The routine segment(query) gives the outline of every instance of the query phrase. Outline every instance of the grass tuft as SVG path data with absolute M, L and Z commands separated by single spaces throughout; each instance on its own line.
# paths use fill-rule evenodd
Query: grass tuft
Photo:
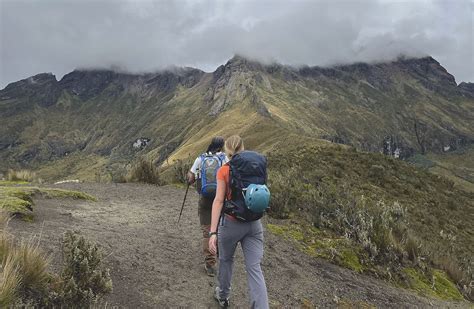
M 7 308 L 11 306 L 14 302 L 16 298 L 18 292 L 18 288 L 22 282 L 19 267 L 20 266 L 16 263 L 14 255 L 7 255 L 3 260 L 2 267 L 0 275 L 0 308 Z
M 48 198 L 68 198 L 84 200 L 93 201 L 98 201 L 96 200 L 98 199 L 93 196 L 83 192 L 71 190 L 59 189 L 54 188 L 52 189 L 41 189 L 40 187 L 39 191 L 42 195 Z
M 37 180 L 37 178 L 36 173 L 26 169 L 18 170 L 9 169 L 6 175 L 7 180 L 10 181 L 20 181 L 31 182 Z

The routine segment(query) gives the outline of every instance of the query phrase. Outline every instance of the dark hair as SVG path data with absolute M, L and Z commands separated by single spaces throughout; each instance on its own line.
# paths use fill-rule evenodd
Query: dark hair
M 224 138 L 221 136 L 217 136 L 215 137 L 214 137 L 208 147 L 206 152 L 216 153 L 217 152 L 222 151 L 222 150 L 224 146 Z

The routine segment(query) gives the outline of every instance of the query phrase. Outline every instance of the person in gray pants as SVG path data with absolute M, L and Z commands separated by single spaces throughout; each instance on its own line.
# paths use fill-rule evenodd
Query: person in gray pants
M 265 309 L 269 308 L 267 290 L 261 266 L 261 261 L 263 257 L 263 227 L 260 219 L 254 221 L 244 222 L 239 221 L 231 215 L 225 214 L 221 216 L 223 205 L 225 199 L 231 199 L 231 193 L 229 188 L 230 178 L 230 170 L 229 165 L 225 165 L 219 169 L 217 176 L 217 187 L 216 196 L 213 203 L 211 225 L 210 230 L 209 249 L 211 253 L 216 253 L 218 244 L 219 252 L 219 266 L 218 277 L 219 285 L 215 290 L 215 297 L 221 307 L 228 307 L 231 285 L 234 255 L 237 245 L 240 242 L 244 256 L 246 269 L 251 308 Z M 237 153 L 244 150 L 243 143 L 240 137 L 233 136 L 225 141 L 225 149 L 228 156 L 230 158 Z

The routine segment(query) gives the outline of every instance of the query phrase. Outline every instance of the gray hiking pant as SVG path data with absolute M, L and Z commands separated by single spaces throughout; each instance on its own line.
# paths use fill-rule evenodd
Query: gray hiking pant
M 260 264 L 263 256 L 263 228 L 260 220 L 249 222 L 245 222 L 235 221 L 223 216 L 218 229 L 219 271 L 218 276 L 220 292 L 220 298 L 228 298 L 230 293 L 234 255 L 238 242 L 240 242 L 244 256 L 249 290 L 251 308 L 265 309 L 269 308 L 267 292 L 266 286 Z

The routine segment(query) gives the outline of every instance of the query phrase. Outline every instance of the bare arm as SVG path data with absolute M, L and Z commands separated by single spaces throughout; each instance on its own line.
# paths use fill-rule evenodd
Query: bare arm
M 210 232 L 217 232 L 217 229 L 225 197 L 226 185 L 225 181 L 217 179 L 217 186 L 216 195 L 212 207 L 212 212 Z M 216 254 L 217 250 L 217 239 L 216 235 L 212 235 L 209 239 L 209 250 L 212 254 Z
M 213 202 L 212 209 L 211 225 L 210 230 L 212 232 L 216 232 L 217 230 L 218 223 L 221 213 L 225 197 L 226 185 L 225 181 L 223 180 L 219 180 L 218 178 L 217 183 L 216 195 Z
M 189 171 L 188 170 L 187 177 L 188 184 L 193 184 L 195 181 L 195 174 L 193 172 Z

